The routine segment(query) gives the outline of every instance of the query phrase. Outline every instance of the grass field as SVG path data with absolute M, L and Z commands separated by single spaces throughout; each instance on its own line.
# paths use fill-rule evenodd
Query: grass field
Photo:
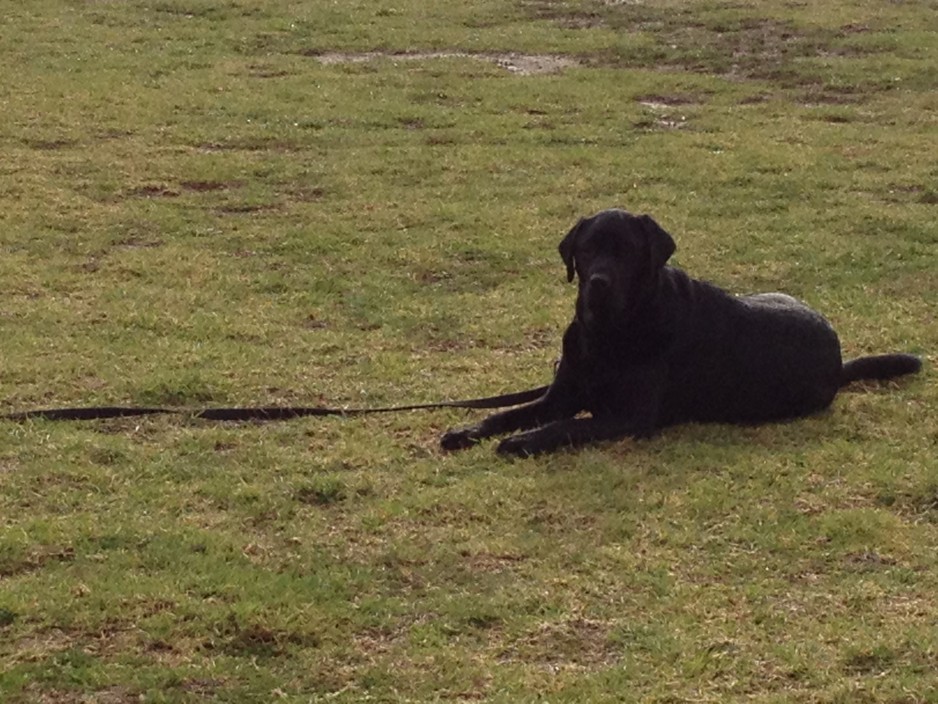
M 33 0 L 4 4 L 0 43 L 0 412 L 55 405 L 160 403 L 184 406 L 290 403 L 377 404 L 493 394 L 546 383 L 574 302 L 555 245 L 578 217 L 612 205 L 652 214 L 678 241 L 677 265 L 733 291 L 785 290 L 823 311 L 839 330 L 846 355 L 907 350 L 925 357 L 925 372 L 910 380 L 850 390 L 820 417 L 758 428 L 686 425 L 642 442 L 624 441 L 538 459 L 503 462 L 488 444 L 451 457 L 437 451 L 439 433 L 476 415 L 454 411 L 227 426 L 175 417 L 73 424 L 0 422 L 0 699 L 4 704 L 172 702 L 938 702 L 938 165 L 938 2 L 839 0 L 823 3 L 770 1 L 430 0 L 270 0 Z

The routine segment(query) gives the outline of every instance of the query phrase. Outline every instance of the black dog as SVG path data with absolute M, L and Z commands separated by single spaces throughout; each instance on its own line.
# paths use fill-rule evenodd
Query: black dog
M 922 361 L 908 353 L 870 356 L 842 363 L 838 336 L 824 317 L 788 295 L 777 292 L 736 297 L 665 264 L 676 248 L 673 239 L 649 215 L 636 216 L 621 210 L 607 210 L 579 221 L 558 246 L 570 281 L 580 276 L 575 318 L 564 333 L 562 355 L 553 384 L 540 400 L 486 418 L 477 425 L 448 431 L 440 441 L 445 450 L 463 449 L 488 436 L 535 428 L 502 440 L 497 452 L 508 455 L 531 455 L 594 441 L 648 436 L 660 428 L 687 421 L 750 424 L 804 416 L 827 408 L 843 385 L 861 378 L 883 379 L 919 371 Z M 574 418 L 585 410 L 591 417 Z

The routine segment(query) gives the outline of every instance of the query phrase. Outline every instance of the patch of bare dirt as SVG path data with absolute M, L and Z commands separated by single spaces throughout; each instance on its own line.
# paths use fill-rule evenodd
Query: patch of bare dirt
M 680 106 L 698 104 L 700 101 L 692 96 L 680 94 L 650 94 L 637 97 L 637 101 L 642 105 L 652 109 L 669 109 Z
M 503 661 L 509 662 L 514 661 L 537 663 L 547 666 L 554 670 L 567 669 L 579 669 L 610 665 L 616 662 L 620 656 L 620 650 L 610 638 L 611 625 L 607 622 L 581 618 L 574 618 L 561 621 L 542 624 L 508 647 L 501 655 Z
M 76 140 L 64 139 L 25 139 L 25 144 L 31 148 L 37 150 L 48 151 L 64 149 L 72 147 L 78 144 Z
M 0 578 L 11 577 L 35 571 L 49 564 L 71 562 L 75 556 L 74 549 L 70 546 L 59 547 L 55 546 L 44 546 L 35 548 L 20 556 L 11 557 L 0 563 Z
M 232 181 L 228 182 L 220 181 L 202 181 L 194 180 L 192 181 L 181 181 L 180 186 L 184 189 L 199 192 L 226 190 L 240 187 L 244 185 L 242 181 Z
M 155 248 L 163 246 L 164 242 L 157 238 L 146 238 L 133 235 L 119 239 L 113 243 L 115 247 L 126 249 L 140 249 Z
M 580 66 L 581 62 L 573 57 L 549 54 L 497 53 L 482 53 L 451 51 L 415 52 L 400 53 L 374 51 L 372 52 L 312 52 L 308 54 L 324 65 L 363 63 L 384 59 L 394 61 L 423 61 L 453 58 L 467 58 L 492 63 L 509 72 L 522 76 L 559 73 L 565 69 Z
M 159 198 L 163 197 L 168 198 L 177 197 L 180 195 L 179 191 L 163 184 L 149 184 L 130 189 L 128 195 L 147 198 Z
M 637 98 L 637 102 L 644 107 L 652 114 L 635 126 L 646 129 L 682 129 L 688 126 L 687 116 L 678 112 L 681 107 L 698 103 L 696 99 L 683 95 L 667 95 L 653 94 Z
M 464 551 L 460 554 L 466 561 L 467 566 L 475 573 L 497 573 L 508 570 L 522 562 L 526 559 L 525 556 L 512 553 L 500 553 L 482 552 L 472 553 L 468 551 Z

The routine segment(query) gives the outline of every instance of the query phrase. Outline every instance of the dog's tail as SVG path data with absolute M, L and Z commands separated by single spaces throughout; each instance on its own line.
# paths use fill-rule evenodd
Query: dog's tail
M 888 354 L 860 357 L 844 363 L 842 368 L 841 387 L 856 380 L 867 379 L 883 380 L 920 371 L 922 366 L 922 360 L 913 354 Z

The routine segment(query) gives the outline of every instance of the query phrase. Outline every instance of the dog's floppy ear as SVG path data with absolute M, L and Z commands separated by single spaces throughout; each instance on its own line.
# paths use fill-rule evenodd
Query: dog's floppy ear
M 676 246 L 672 237 L 649 215 L 641 215 L 639 220 L 646 237 L 652 270 L 656 270 L 662 267 L 676 250 Z
M 583 221 L 581 218 L 577 223 L 567 234 L 560 243 L 558 247 L 560 255 L 566 266 L 568 282 L 572 282 L 575 274 L 574 251 L 576 242 Z

